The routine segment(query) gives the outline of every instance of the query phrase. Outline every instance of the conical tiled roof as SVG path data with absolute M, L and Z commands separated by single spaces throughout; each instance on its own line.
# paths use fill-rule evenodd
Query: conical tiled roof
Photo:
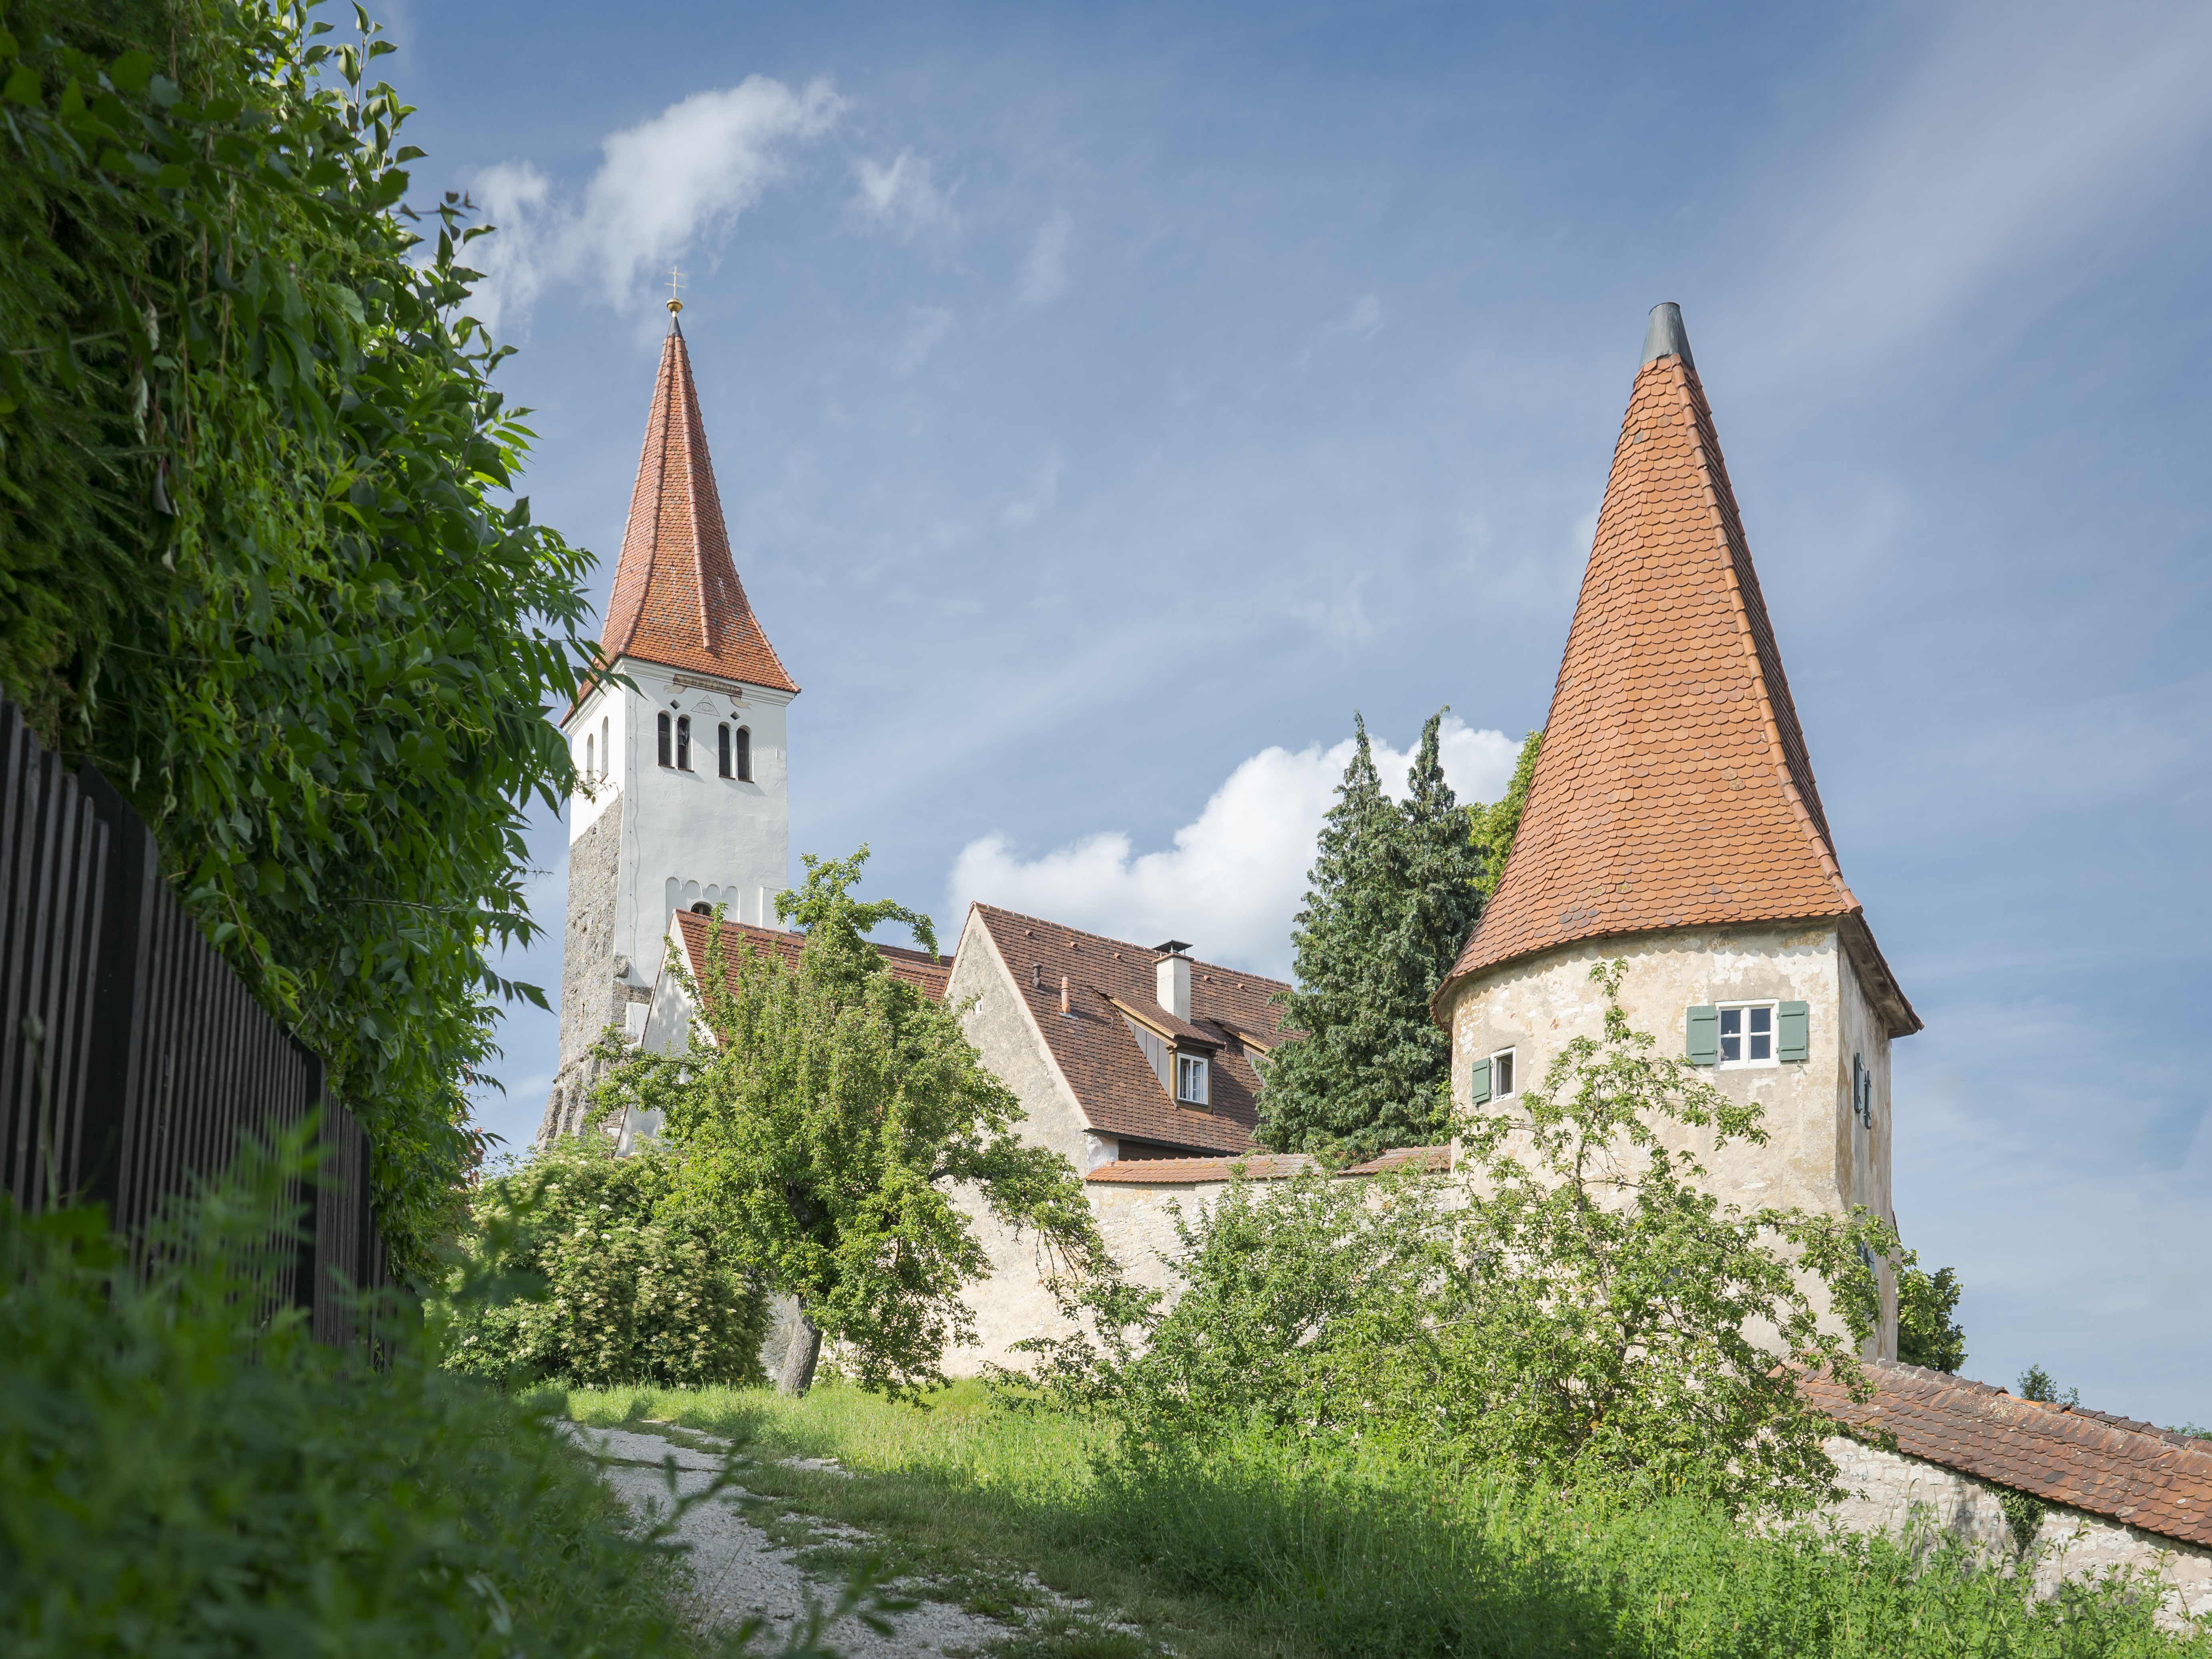
M 1661 307 L 1631 395 L 1524 812 L 1500 887 L 1437 996 L 1462 975 L 1576 940 L 1684 927 L 1856 916 L 1860 908 L 1839 867 L 1711 416 L 1674 307 Z M 1845 929 L 1893 1027 L 1918 1028 L 1887 975 L 1863 924 Z
M 732 561 L 684 337 L 673 318 L 662 352 L 647 433 L 601 642 L 607 664 L 626 656 L 669 667 L 706 673 L 794 694 L 798 691 L 751 611 Z

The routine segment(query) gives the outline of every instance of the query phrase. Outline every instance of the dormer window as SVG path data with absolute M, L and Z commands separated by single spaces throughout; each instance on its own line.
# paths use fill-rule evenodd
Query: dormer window
M 1178 1054 L 1175 1058 L 1176 1089 L 1176 1097 L 1179 1103 L 1204 1107 L 1209 1104 L 1209 1061 L 1205 1057 Z
M 692 770 L 690 756 L 691 738 L 691 719 L 687 715 L 678 717 L 676 722 L 676 750 L 675 765 L 677 769 Z

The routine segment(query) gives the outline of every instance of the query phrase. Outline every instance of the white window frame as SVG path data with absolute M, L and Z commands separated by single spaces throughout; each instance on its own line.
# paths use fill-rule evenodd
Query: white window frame
M 1203 1106 L 1210 1106 L 1210 1064 L 1206 1056 L 1176 1053 L 1172 1055 L 1175 1068 L 1176 1098 L 1179 1103 Z M 1186 1078 L 1195 1077 L 1197 1087 L 1195 1094 L 1185 1092 Z
M 1767 1069 L 1779 1066 L 1779 999 L 1757 999 L 1714 1004 L 1718 1015 L 1717 1041 L 1718 1057 L 1716 1067 L 1725 1070 Z M 1768 1028 L 1765 1033 L 1769 1052 L 1766 1059 L 1741 1058 L 1729 1060 L 1725 1048 L 1730 1035 L 1726 1030 L 1728 1014 L 1762 1009 L 1768 1011 Z M 1747 1051 L 1753 1038 L 1748 1018 L 1740 1019 L 1737 1036 Z
M 1516 1092 L 1519 1080 L 1516 1052 L 1516 1048 L 1510 1047 L 1492 1053 L 1489 1058 L 1491 1067 L 1490 1093 L 1492 1100 L 1510 1098 Z M 1502 1089 L 1498 1086 L 1500 1060 L 1504 1061 L 1508 1086 Z

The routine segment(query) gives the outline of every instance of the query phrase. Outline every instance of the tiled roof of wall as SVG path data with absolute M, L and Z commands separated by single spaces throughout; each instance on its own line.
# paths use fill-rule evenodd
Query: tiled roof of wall
M 1241 1157 L 1187 1158 L 1125 1158 L 1097 1167 L 1086 1176 L 1087 1181 L 1113 1184 L 1178 1185 L 1225 1182 L 1239 1172 L 1248 1180 L 1287 1179 L 1307 1170 L 1320 1167 L 1318 1160 L 1308 1154 L 1250 1153 Z M 1375 1159 L 1338 1170 L 1339 1177 L 1364 1176 L 1414 1168 L 1425 1172 L 1443 1172 L 1450 1167 L 1450 1146 L 1392 1149 Z
M 1094 1132 L 1196 1152 L 1243 1153 L 1252 1146 L 1261 1079 L 1237 1030 L 1273 1038 L 1281 1010 L 1269 1000 L 1290 988 L 1279 981 L 1194 960 L 1191 969 L 1191 1028 L 1221 1047 L 1212 1053 L 1209 1109 L 1184 1106 L 1170 1099 L 1112 998 L 1173 1020 L 1158 1007 L 1154 950 L 978 903 L 975 910 L 999 950 Z M 1070 981 L 1070 1013 L 1059 1010 L 1061 975 Z
M 1800 1384 L 1806 1395 L 1825 1413 L 1861 1434 L 1888 1433 L 1905 1455 L 2171 1538 L 2212 1547 L 2212 1444 L 2097 1411 L 2029 1401 L 1990 1386 L 1895 1362 L 1877 1362 L 1867 1367 L 1879 1390 L 1872 1401 L 1855 1405 L 1838 1384 L 1823 1376 Z
M 1852 917 L 1846 942 L 1896 1036 L 1919 1027 L 1856 918 L 1860 905 L 1844 881 L 1711 418 L 1695 368 L 1678 354 L 1646 363 L 1632 388 L 1521 824 L 1499 889 L 1437 994 L 1436 1008 L 1457 977 L 1571 941 L 1690 926 Z
M 684 337 L 672 319 L 660 362 L 647 432 L 601 641 L 603 661 L 611 665 L 625 655 L 675 669 L 696 672 L 793 694 L 799 690 L 782 665 L 750 608 L 733 562 Z
M 795 969 L 805 937 L 799 933 L 769 929 L 725 920 L 721 925 L 726 972 L 733 975 L 740 955 L 739 940 L 750 943 L 757 954 L 771 952 Z M 892 975 L 916 986 L 932 1002 L 943 1002 L 952 960 L 908 948 L 879 945 L 874 947 L 885 959 Z M 682 910 L 673 915 L 684 941 L 687 960 L 694 975 L 702 971 L 708 958 L 711 917 Z

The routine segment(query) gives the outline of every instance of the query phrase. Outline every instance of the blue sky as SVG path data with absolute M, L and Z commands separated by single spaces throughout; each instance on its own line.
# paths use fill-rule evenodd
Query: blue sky
M 1971 1375 L 2004 1383 L 2037 1361 L 2104 1410 L 2212 1421 L 2212 1097 L 2204 1070 L 2212 782 L 2208 384 L 2211 386 L 2212 15 L 2197 7 L 758 6 L 404 3 L 386 12 L 402 52 L 380 64 L 416 105 L 416 189 L 467 188 L 497 208 L 486 303 L 521 350 L 501 376 L 538 414 L 534 508 L 612 564 L 639 447 L 672 258 L 739 568 L 770 636 L 805 690 L 792 724 L 793 851 L 874 850 L 870 890 L 931 908 L 949 932 L 970 894 L 1281 973 L 1309 842 L 1356 708 L 1398 750 L 1449 703 L 1455 781 L 1492 794 L 1513 740 L 1542 720 L 1650 305 L 1682 303 L 1850 880 L 1928 1030 L 1897 1051 L 1897 1206 L 1907 1243 L 1964 1276 Z M 554 1024 L 514 1017 L 493 1128 L 526 1140 L 553 1067 Z M 566 833 L 540 825 L 544 918 L 558 931 Z M 551 988 L 558 964 L 544 951 L 508 965 Z

